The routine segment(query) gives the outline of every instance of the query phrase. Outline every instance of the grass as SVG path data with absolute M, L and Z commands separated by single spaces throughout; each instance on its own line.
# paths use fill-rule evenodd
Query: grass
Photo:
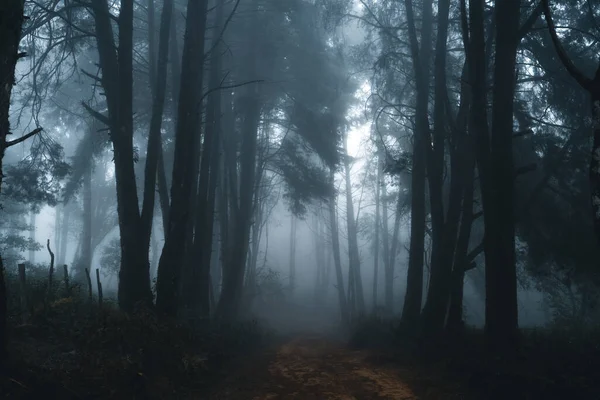
M 18 299 L 14 295 L 9 297 L 10 357 L 8 375 L 0 378 L 0 393 L 6 398 L 44 398 L 49 396 L 66 399 L 124 399 L 204 398 L 209 389 L 226 376 L 228 367 L 240 357 L 261 349 L 270 337 L 270 333 L 254 322 L 217 326 L 208 322 L 197 328 L 160 321 L 150 310 L 141 308 L 131 315 L 120 312 L 114 303 L 105 300 L 102 308 L 91 303 L 75 289 L 69 297 L 53 296 L 57 299 L 49 302 L 46 296 L 35 296 L 35 284 L 29 299 L 39 299 L 29 308 L 33 311 L 26 325 L 20 322 Z M 9 287 L 18 287 L 14 281 Z M 48 293 L 40 289 L 40 293 Z

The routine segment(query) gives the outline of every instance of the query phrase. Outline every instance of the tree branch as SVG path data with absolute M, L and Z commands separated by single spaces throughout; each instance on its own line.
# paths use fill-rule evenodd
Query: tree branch
M 467 262 L 469 265 L 473 263 L 476 258 L 484 251 L 484 243 L 483 241 L 479 244 L 468 253 L 467 258 Z
M 251 84 L 256 83 L 264 82 L 264 80 L 251 80 L 253 81 L 249 81 L 237 84 L 223 86 L 221 85 L 217 87 L 213 88 L 209 90 L 203 95 L 201 100 L 202 100 L 212 93 L 216 91 L 222 90 L 225 89 L 231 89 L 240 87 Z
M 537 165 L 536 163 L 533 163 L 517 168 L 515 172 L 515 178 L 516 178 L 521 175 L 537 170 Z
M 110 121 L 108 117 L 100 113 L 92 108 L 84 102 L 82 101 L 81 103 L 84 108 L 95 118 L 101 122 L 108 126 L 110 126 Z
M 541 1 L 534 9 L 524 23 L 520 28 L 518 33 L 519 37 L 519 40 L 522 40 L 532 29 L 535 23 L 543 12 L 544 8 Z
M 20 138 L 10 141 L 6 142 L 4 147 L 7 148 L 23 142 L 33 136 L 34 136 L 43 131 L 43 128 L 39 127 L 25 135 L 20 137 Z
M 549 0 L 542 0 L 543 10 L 551 38 L 558 56 L 564 66 L 572 77 L 578 82 L 581 87 L 587 91 L 591 91 L 592 80 L 584 75 L 575 65 L 565 51 L 561 44 L 556 32 L 556 28 L 551 15 L 549 5 Z

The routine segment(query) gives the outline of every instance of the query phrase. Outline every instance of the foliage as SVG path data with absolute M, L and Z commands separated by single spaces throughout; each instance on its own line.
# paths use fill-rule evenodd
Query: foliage
M 9 379 L 0 378 L 0 389 L 2 393 L 16 396 L 39 397 L 44 390 L 52 390 L 66 398 L 106 398 L 141 397 L 151 399 L 167 398 L 174 396 L 179 398 L 200 397 L 223 376 L 230 364 L 241 354 L 247 355 L 262 346 L 269 333 L 253 322 L 230 325 L 204 325 L 200 330 L 159 320 L 151 310 L 140 308 L 130 315 L 115 310 L 116 305 L 106 300 L 102 308 L 89 304 L 85 291 L 75 290 L 67 298 L 60 285 L 60 280 L 55 278 L 57 289 L 54 294 L 47 294 L 47 265 L 27 269 L 29 292 L 34 311 L 30 324 L 22 325 L 17 322 L 20 315 L 18 291 L 12 291 L 9 300 L 13 359 L 18 361 L 11 369 Z M 9 274 L 9 288 L 18 288 L 15 275 Z M 38 306 L 40 296 L 44 305 Z
M 101 270 L 105 276 L 113 275 L 117 275 L 119 271 L 121 262 L 121 247 L 119 238 L 115 238 L 110 241 L 102 250 L 100 261 Z
M 57 142 L 49 137 L 40 135 L 33 139 L 29 153 L 25 158 L 12 165 L 7 165 L 5 169 L 6 177 L 3 183 L 2 194 L 6 197 L 30 205 L 35 212 L 44 204 L 56 205 L 61 188 L 61 180 L 65 178 L 70 171 L 70 166 L 64 161 L 64 154 L 62 146 Z

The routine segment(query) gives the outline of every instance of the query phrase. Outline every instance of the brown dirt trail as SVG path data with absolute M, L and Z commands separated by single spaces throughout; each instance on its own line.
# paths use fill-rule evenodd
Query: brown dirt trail
M 269 399 L 310 400 L 330 399 L 349 400 L 375 400 L 382 399 L 405 400 L 414 400 L 419 399 L 410 387 L 401 377 L 409 378 L 414 372 L 396 367 L 376 364 L 369 360 L 373 358 L 371 352 L 350 350 L 342 343 L 317 336 L 301 336 L 287 341 L 273 348 L 258 359 L 247 360 L 237 371 L 233 371 L 230 377 L 208 399 L 213 400 L 265 400 Z

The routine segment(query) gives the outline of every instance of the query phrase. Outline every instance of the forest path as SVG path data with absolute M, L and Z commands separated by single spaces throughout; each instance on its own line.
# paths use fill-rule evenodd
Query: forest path
M 376 357 L 370 352 L 349 349 L 344 343 L 315 335 L 306 335 L 293 338 L 269 350 L 258 359 L 248 359 L 236 370 L 232 371 L 231 376 L 209 398 L 213 400 L 265 400 L 270 399 L 325 400 L 329 399 L 352 400 L 375 400 L 379 399 L 410 400 L 418 399 L 409 385 L 401 378 L 414 376 L 415 372 L 373 361 Z

